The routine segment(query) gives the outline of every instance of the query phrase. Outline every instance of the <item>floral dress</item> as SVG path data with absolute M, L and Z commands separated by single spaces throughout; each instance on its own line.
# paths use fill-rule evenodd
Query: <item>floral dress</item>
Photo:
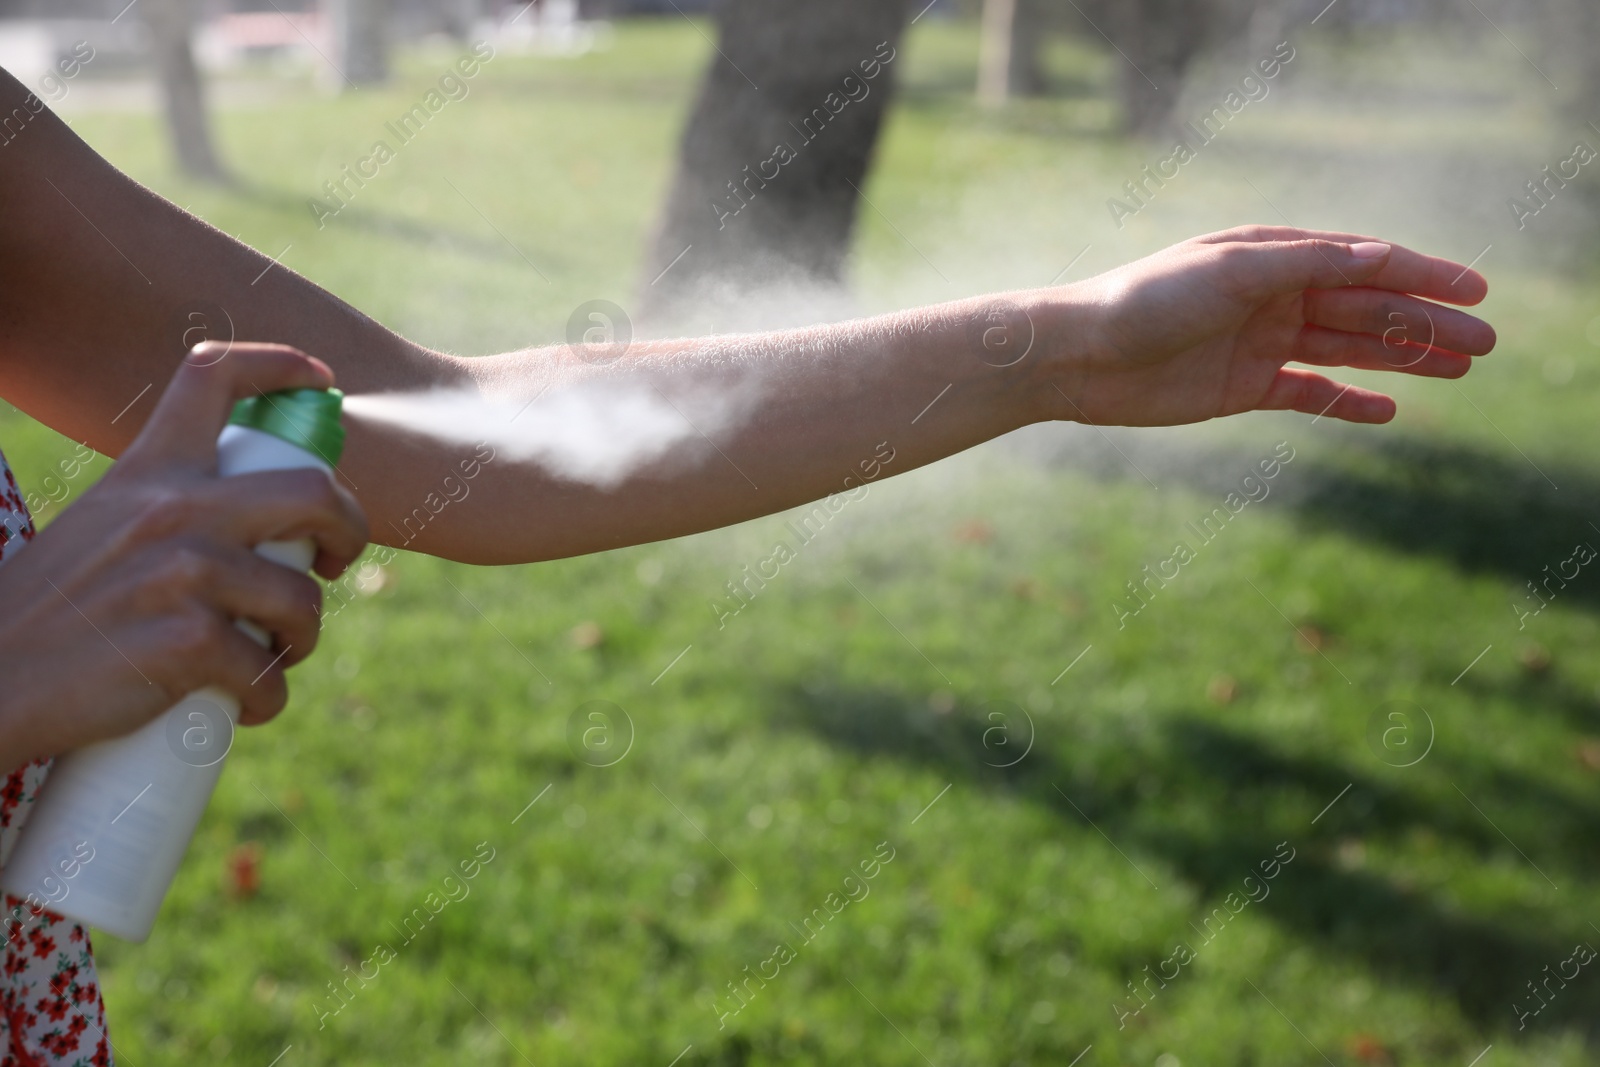
M 37 908 L 10 894 L 4 894 L 3 926 L 6 938 L 0 957 L 0 1067 L 108 1067 L 112 1063 L 104 1010 L 88 933 L 84 927 L 44 908 Z M 52 762 L 40 758 L 11 772 L 0 789 L 0 868 L 9 858 Z M 0 561 L 9 560 L 34 534 L 29 512 L 4 457 L 0 457 Z

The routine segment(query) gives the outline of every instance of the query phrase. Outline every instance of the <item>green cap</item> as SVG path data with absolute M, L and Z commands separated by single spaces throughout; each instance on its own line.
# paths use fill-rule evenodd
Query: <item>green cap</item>
M 342 453 L 345 435 L 340 419 L 344 394 L 337 389 L 298 388 L 249 397 L 236 402 L 228 424 L 242 426 L 272 435 L 318 456 L 331 466 L 337 465 Z

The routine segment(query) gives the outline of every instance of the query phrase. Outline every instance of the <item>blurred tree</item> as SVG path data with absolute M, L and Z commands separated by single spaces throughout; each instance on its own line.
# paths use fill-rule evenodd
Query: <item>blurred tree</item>
M 389 0 L 330 0 L 330 13 L 342 87 L 355 88 L 383 83 L 389 78 Z
M 1573 119 L 1586 123 L 1600 119 L 1595 102 L 1600 99 L 1600 5 L 1594 0 L 1545 0 L 1540 6 L 1536 38 L 1545 43 L 1544 53 L 1554 62 L 1551 74 L 1560 85 L 1561 101 Z
M 705 309 L 712 292 L 799 281 L 828 286 L 839 283 L 857 212 L 858 198 L 896 78 L 898 47 L 909 19 L 909 0 L 722 0 L 715 11 L 718 42 L 682 140 L 678 167 L 647 262 L 641 312 L 658 317 L 690 295 Z
M 1044 89 L 1040 58 L 1043 24 L 1038 0 L 985 0 L 982 11 L 978 95 L 981 102 L 992 105 L 1003 102 L 1012 96 L 1037 96 Z
M 1064 7 L 1038 0 L 1034 18 L 1052 26 L 1062 26 L 1089 41 L 1112 48 L 1117 90 L 1126 129 L 1139 136 L 1157 136 L 1174 125 L 1186 84 L 1198 61 L 1220 50 L 1249 50 L 1255 59 L 1270 51 L 1281 39 L 1284 9 L 1293 0 L 1073 0 Z M 1023 33 L 1036 41 L 1040 34 L 1036 27 L 1025 27 Z M 1027 6 L 1031 0 L 1015 0 Z
M 1536 52 L 1541 62 L 1541 74 L 1558 86 L 1556 93 L 1565 120 L 1571 125 L 1573 141 L 1581 141 L 1595 150 L 1600 147 L 1600 68 L 1600 4 L 1593 0 L 1543 0 L 1535 6 L 1534 38 L 1542 47 Z M 1592 239 L 1600 229 L 1600 188 L 1591 178 L 1575 183 L 1573 196 L 1588 206 L 1587 225 L 1582 230 L 1592 262 Z
M 1207 47 L 1238 28 L 1236 14 L 1241 5 L 1233 0 L 1113 0 L 1107 5 L 1110 24 L 1106 31 L 1116 42 L 1125 60 L 1118 68 L 1118 86 L 1126 123 L 1131 132 L 1147 137 L 1163 132 L 1172 121 L 1189 68 Z
M 1221 48 L 1260 50 L 1261 41 L 1281 27 L 1284 7 L 1295 0 L 961 0 L 960 9 L 969 15 L 980 12 L 979 99 L 990 104 L 1012 96 L 1039 95 L 1046 90 L 1041 49 L 1051 33 L 1068 33 L 1109 50 L 1114 63 L 1116 92 L 1127 130 L 1146 137 L 1161 134 L 1172 124 L 1192 69 L 1198 61 Z M 1280 40 L 1279 36 L 1264 47 L 1267 52 Z
M 457 41 L 465 42 L 471 34 L 474 24 L 481 15 L 479 0 L 432 0 L 432 13 L 439 30 Z
M 150 34 L 153 56 L 162 91 L 169 135 L 180 169 L 189 176 L 202 181 L 221 183 L 228 179 L 215 150 L 208 122 L 204 88 L 192 48 L 192 36 L 197 12 L 195 0 L 143 0 L 142 15 Z

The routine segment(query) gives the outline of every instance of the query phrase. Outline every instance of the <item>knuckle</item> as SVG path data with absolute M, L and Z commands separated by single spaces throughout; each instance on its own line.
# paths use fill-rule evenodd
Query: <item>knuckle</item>
M 229 345 L 219 340 L 203 340 L 189 348 L 186 361 L 187 365 L 197 371 L 204 370 L 213 362 L 228 353 Z
M 319 583 L 305 575 L 286 571 L 281 589 L 283 613 L 295 621 L 314 623 L 320 616 L 323 594 Z
M 1385 300 L 1380 308 L 1385 323 L 1390 326 L 1397 326 L 1410 329 L 1420 324 L 1421 318 L 1413 313 L 1417 310 L 1406 300 L 1401 297 L 1392 297 Z
M 336 513 L 342 510 L 342 502 L 336 487 L 331 478 L 321 470 L 304 469 L 292 472 L 291 491 L 294 498 L 301 506 L 318 513 Z
M 208 590 L 214 587 L 217 576 L 216 564 L 206 552 L 192 544 L 178 544 L 166 553 L 160 579 L 177 591 L 188 593 Z
M 166 644 L 168 653 L 177 660 L 187 663 L 193 669 L 213 658 L 223 645 L 226 636 L 226 624 L 211 612 L 199 609 L 194 609 L 180 614 L 170 627 Z
M 281 663 L 273 666 L 263 666 L 260 673 L 247 689 L 244 699 L 254 719 L 265 720 L 281 712 L 288 703 L 288 684 Z
M 1210 233 L 1194 239 L 1199 242 L 1215 244 L 1224 244 L 1238 242 L 1249 242 L 1259 238 L 1261 227 L 1247 224 L 1230 227 Z
M 1221 265 L 1230 271 L 1234 271 L 1245 265 L 1255 252 L 1254 248 L 1248 244 L 1239 242 L 1231 242 L 1218 246 L 1214 254 Z
M 194 513 L 194 504 L 191 495 L 175 487 L 163 485 L 151 488 L 140 503 L 131 524 L 134 535 L 140 540 L 154 540 L 168 537 L 191 525 Z
M 1257 268 L 1260 245 L 1244 243 L 1228 243 L 1216 247 L 1213 253 L 1217 267 L 1216 282 L 1228 296 L 1239 298 L 1250 298 L 1255 296 L 1261 285 L 1260 273 Z

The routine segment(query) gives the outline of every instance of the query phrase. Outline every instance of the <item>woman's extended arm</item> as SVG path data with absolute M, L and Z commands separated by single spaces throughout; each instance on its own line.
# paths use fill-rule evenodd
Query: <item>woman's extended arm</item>
M 475 563 L 529 562 L 671 537 L 749 519 L 839 491 L 876 460 L 881 477 L 901 473 L 1039 420 L 1145 425 L 1189 422 L 1256 409 L 1290 409 L 1360 422 L 1386 422 L 1394 410 L 1388 398 L 1283 365 L 1288 361 L 1455 377 L 1495 343 L 1492 331 L 1475 317 L 1427 301 L 1474 305 L 1487 293 L 1482 277 L 1460 266 L 1351 236 L 1259 227 L 1197 239 L 1081 284 L 933 306 L 854 322 L 758 335 L 637 343 L 613 363 L 590 362 L 566 345 L 468 360 L 433 352 L 406 341 L 309 282 L 165 201 L 113 169 L 12 79 L 0 73 L 0 115 L 22 107 L 31 118 L 0 147 L 0 387 L 13 403 L 63 433 L 117 456 L 141 427 L 186 348 L 184 312 L 206 304 L 226 310 L 237 338 L 290 344 L 327 361 L 350 394 L 466 386 L 514 403 L 595 378 L 643 380 L 692 416 L 695 397 L 718 391 L 739 397 L 741 416 L 606 489 L 583 486 L 502 457 L 482 466 L 467 496 L 424 524 L 407 522 L 472 453 L 354 418 L 342 473 L 369 516 L 374 539 Z

